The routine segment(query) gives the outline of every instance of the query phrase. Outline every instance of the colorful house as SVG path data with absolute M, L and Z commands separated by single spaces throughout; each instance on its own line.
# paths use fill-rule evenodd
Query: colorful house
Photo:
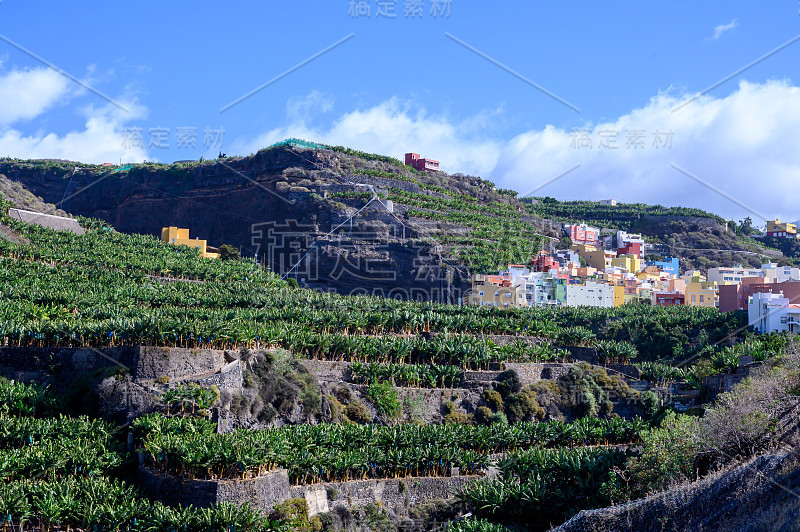
M 651 295 L 651 300 L 653 305 L 666 306 L 685 305 L 685 295 L 678 292 L 653 292 Z
M 686 286 L 685 293 L 685 301 L 688 306 L 697 306 L 713 308 L 718 306 L 718 292 L 713 282 L 691 282 Z
M 677 276 L 679 275 L 679 259 L 675 257 L 671 257 L 662 261 L 648 261 L 646 266 L 655 266 L 659 268 L 663 271 L 672 275 Z
M 189 229 L 178 228 L 171 226 L 171 227 L 162 227 L 161 238 L 163 242 L 179 245 L 183 245 L 196 248 L 200 251 L 200 257 L 220 259 L 220 254 L 218 249 L 207 245 L 207 241 L 202 239 L 191 239 L 189 236 Z
M 798 236 L 796 224 L 786 222 L 782 222 L 778 219 L 770 221 L 767 221 L 766 230 L 766 236 L 770 237 L 785 238 L 798 238 Z
M 439 161 L 425 158 L 421 158 L 419 154 L 415 153 L 405 153 L 405 164 L 414 168 L 419 171 L 434 172 L 440 170 L 439 165 L 440 165 Z

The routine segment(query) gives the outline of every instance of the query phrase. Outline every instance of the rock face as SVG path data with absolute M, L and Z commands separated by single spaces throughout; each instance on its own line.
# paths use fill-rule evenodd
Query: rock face
M 159 235 L 163 226 L 189 227 L 191 236 L 207 240 L 210 245 L 232 244 L 246 256 L 254 257 L 275 272 L 289 273 L 301 286 L 346 294 L 371 294 L 406 299 L 458 302 L 469 285 L 469 275 L 456 265 L 448 267 L 434 248 L 433 241 L 419 231 L 440 231 L 443 224 L 418 219 L 413 224 L 402 217 L 405 207 L 397 204 L 391 213 L 378 201 L 372 203 L 350 222 L 348 218 L 371 200 L 368 196 L 346 199 L 327 195 L 338 193 L 367 192 L 367 187 L 353 185 L 351 179 L 385 189 L 393 187 L 420 193 L 419 185 L 406 181 L 351 174 L 355 169 L 352 157 L 323 150 L 294 150 L 275 148 L 244 158 L 230 158 L 188 166 L 140 165 L 116 173 L 108 169 L 78 165 L 13 162 L 0 162 L 0 173 L 51 203 L 59 204 L 66 197 L 62 208 L 73 214 L 103 219 L 122 232 Z M 305 260 L 292 269 L 302 256 Z M 454 225 L 454 232 L 464 229 Z

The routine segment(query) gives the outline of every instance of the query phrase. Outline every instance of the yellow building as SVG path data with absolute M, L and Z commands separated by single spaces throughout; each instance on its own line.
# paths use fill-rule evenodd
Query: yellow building
M 201 257 L 208 258 L 221 258 L 217 249 L 207 245 L 207 241 L 200 239 L 193 239 L 189 238 L 189 229 L 173 227 L 162 227 L 161 240 L 164 242 L 179 245 L 183 245 L 196 248 L 200 251 Z
M 608 267 L 612 265 L 611 262 L 616 257 L 616 253 L 612 251 L 603 250 L 590 245 L 578 244 L 574 244 L 572 248 L 586 261 L 587 265 L 600 271 L 604 271 Z
M 618 267 L 623 269 L 631 273 L 638 273 L 642 268 L 642 261 L 638 256 L 630 254 L 626 254 L 611 259 L 611 266 Z
M 625 296 L 625 291 L 624 286 L 620 285 L 614 285 L 614 307 L 618 307 L 623 305 L 626 301 Z
M 524 285 L 515 286 L 511 286 L 510 277 L 504 276 L 474 274 L 472 280 L 472 292 L 468 298 L 469 304 L 479 306 L 511 307 L 528 306 L 528 302 L 526 298 L 526 290 Z
M 714 308 L 718 306 L 718 291 L 712 282 L 689 282 L 686 288 L 685 295 L 685 304 L 691 306 L 697 306 Z
M 766 232 L 767 236 L 784 237 L 797 237 L 797 229 L 796 224 L 785 222 L 781 222 L 777 219 L 771 221 L 767 221 L 766 228 Z

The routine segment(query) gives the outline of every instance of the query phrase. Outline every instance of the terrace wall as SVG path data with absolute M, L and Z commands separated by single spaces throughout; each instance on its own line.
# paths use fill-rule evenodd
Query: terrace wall
M 168 505 L 193 505 L 197 507 L 207 507 L 215 503 L 228 502 L 239 504 L 247 502 L 254 508 L 269 512 L 275 504 L 289 498 L 291 493 L 288 475 L 286 469 L 278 469 L 255 479 L 237 480 L 191 480 L 157 472 L 140 466 L 139 475 L 141 486 L 150 496 Z
M 397 515 L 408 515 L 408 508 L 436 500 L 445 500 L 453 497 L 457 489 L 465 486 L 482 477 L 476 476 L 459 475 L 450 477 L 415 477 L 400 479 L 368 480 L 291 487 L 291 497 L 304 497 L 308 502 L 312 513 L 331 511 L 337 508 L 354 508 L 379 503 L 386 509 Z
M 152 497 L 168 505 L 193 505 L 197 507 L 208 507 L 212 504 L 226 502 L 241 504 L 247 502 L 254 508 L 268 513 L 275 504 L 291 498 L 303 497 L 308 501 L 311 515 L 332 510 L 338 507 L 351 508 L 380 503 L 383 507 L 399 515 L 407 515 L 409 508 L 427 502 L 452 498 L 457 490 L 482 477 L 479 476 L 459 475 L 448 477 L 415 477 L 400 479 L 365 480 L 296 486 L 290 486 L 287 471 L 281 468 L 255 479 L 239 480 L 190 480 L 158 472 L 139 466 L 139 479 L 142 489 Z
M 143 346 L 125 346 L 121 347 L 99 349 L 89 348 L 47 348 L 25 347 L 0 347 L 0 367 L 5 367 L 20 372 L 51 371 L 55 365 L 62 371 L 79 372 L 92 371 L 102 368 L 117 366 L 124 367 L 133 379 L 157 379 L 165 375 L 172 380 L 181 378 L 186 379 L 193 375 L 203 375 L 221 368 L 227 363 L 225 351 L 217 350 L 157 347 Z

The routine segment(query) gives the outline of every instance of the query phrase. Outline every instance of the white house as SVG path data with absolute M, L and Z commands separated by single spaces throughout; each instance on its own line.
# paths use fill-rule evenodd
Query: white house
M 566 306 L 585 306 L 610 308 L 614 306 L 614 286 L 609 284 L 588 282 L 584 285 L 575 285 L 571 284 L 566 286 Z
M 761 269 L 762 271 L 762 276 L 770 278 L 774 282 L 780 283 L 788 281 L 800 281 L 800 268 L 787 266 L 783 267 L 779 267 L 776 263 L 767 263 L 762 265 Z
M 740 265 L 732 267 L 724 267 L 708 268 L 707 281 L 717 282 L 724 285 L 741 283 L 743 278 L 748 277 L 764 277 L 764 272 L 762 269 L 748 268 L 744 268 Z
M 749 298 L 748 309 L 748 321 L 761 333 L 788 331 L 790 333 L 800 333 L 800 305 L 790 303 L 790 299 L 783 297 L 783 292 L 775 293 L 756 293 Z

